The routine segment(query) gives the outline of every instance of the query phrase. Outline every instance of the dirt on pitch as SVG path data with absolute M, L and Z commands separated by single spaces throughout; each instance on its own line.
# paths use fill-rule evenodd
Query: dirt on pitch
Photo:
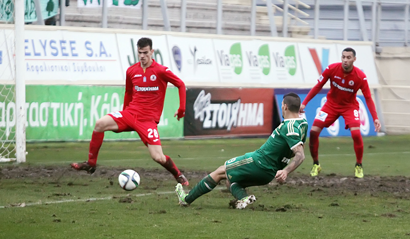
M 335 174 L 326 174 L 315 177 L 310 177 L 309 175 L 293 174 L 288 177 L 286 184 L 287 187 L 306 187 L 311 188 L 311 192 L 320 191 L 325 191 L 329 194 L 337 194 L 350 192 L 355 193 L 378 193 L 382 192 L 389 193 L 400 198 L 410 198 L 410 178 L 402 176 L 378 177 L 380 176 L 366 176 L 362 179 L 358 179 L 351 176 L 348 177 Z M 22 166 L 12 165 L 0 167 L 0 180 L 22 178 L 31 179 L 48 178 L 52 181 L 58 181 L 62 178 L 73 177 L 90 177 L 86 172 L 78 172 L 68 167 L 58 166 L 32 166 L 26 165 Z M 153 169 L 135 168 L 142 178 L 150 179 L 159 182 L 169 180 L 173 180 L 172 176 L 164 169 Z M 100 166 L 93 176 L 105 178 L 116 178 L 123 169 Z M 185 171 L 184 173 L 187 178 L 197 182 L 210 172 L 200 171 Z M 273 181 L 268 185 L 272 187 L 277 187 L 282 186 Z

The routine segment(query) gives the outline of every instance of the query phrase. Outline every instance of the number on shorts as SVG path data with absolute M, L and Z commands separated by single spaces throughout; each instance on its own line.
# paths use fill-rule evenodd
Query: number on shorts
M 149 128 L 148 131 L 148 138 L 158 138 L 159 134 L 158 136 L 158 133 L 156 129 L 153 129 Z
M 356 110 L 354 110 L 354 115 L 356 118 L 359 117 L 359 112 Z

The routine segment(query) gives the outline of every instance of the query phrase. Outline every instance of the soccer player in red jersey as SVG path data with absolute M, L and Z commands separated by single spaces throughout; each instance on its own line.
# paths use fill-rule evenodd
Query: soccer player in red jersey
M 354 149 L 356 156 L 355 177 L 359 178 L 363 178 L 363 169 L 362 165 L 363 149 L 363 143 L 360 131 L 360 127 L 359 104 L 356 99 L 356 92 L 360 89 L 364 96 L 368 107 L 374 121 L 375 131 L 379 131 L 381 127 L 377 114 L 374 103 L 371 97 L 371 92 L 369 88 L 366 76 L 361 70 L 353 65 L 356 59 L 356 51 L 351 48 L 347 48 L 342 51 L 342 62 L 329 65 L 319 78 L 317 84 L 311 89 L 301 105 L 300 112 L 303 113 L 305 107 L 308 103 L 322 88 L 329 79 L 330 81 L 330 90 L 327 95 L 327 100 L 315 118 L 310 133 L 310 143 L 309 141 L 310 150 L 314 163 L 311 172 L 311 176 L 317 176 L 321 170 L 318 157 L 319 139 L 320 133 L 324 127 L 328 127 L 334 123 L 342 115 L 345 122 L 345 128 L 350 129 L 354 144 Z
M 136 131 L 139 135 L 142 141 L 147 147 L 152 159 L 161 165 L 171 173 L 179 183 L 185 186 L 189 185 L 188 181 L 175 164 L 171 158 L 163 153 L 157 127 L 163 110 L 164 100 L 168 82 L 178 87 L 179 92 L 180 104 L 179 108 L 174 116 L 179 120 L 185 116 L 186 95 L 186 91 L 184 82 L 171 72 L 168 68 L 157 63 L 152 57 L 154 50 L 152 47 L 152 40 L 148 38 L 140 38 L 137 44 L 138 50 L 138 54 L 140 61 L 127 69 L 126 76 L 126 83 L 123 110 L 118 112 L 110 113 L 97 120 L 92 136 L 90 144 L 88 162 L 78 163 L 72 163 L 71 167 L 77 170 L 84 170 L 90 173 L 94 173 L 96 169 L 96 164 L 99 151 L 103 141 L 105 131 L 123 132 L 126 131 Z

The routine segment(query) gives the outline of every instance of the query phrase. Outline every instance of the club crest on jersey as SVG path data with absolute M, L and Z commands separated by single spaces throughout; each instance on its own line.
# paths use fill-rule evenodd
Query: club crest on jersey
M 324 122 L 326 119 L 328 115 L 328 113 L 321 111 L 319 111 L 315 118 L 316 119 L 320 120 Z
M 354 85 L 354 81 L 352 79 L 350 82 L 349 80 L 349 85 L 352 86 Z
M 151 81 L 155 81 L 157 79 L 156 75 L 151 75 L 150 79 Z

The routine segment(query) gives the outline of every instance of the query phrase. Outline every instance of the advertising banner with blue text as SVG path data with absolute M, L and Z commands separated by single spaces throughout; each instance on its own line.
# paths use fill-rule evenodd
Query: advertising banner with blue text
M 34 80 L 48 81 L 56 83 L 60 80 L 69 81 L 73 81 L 79 85 L 83 81 L 95 81 L 95 83 L 101 84 L 105 81 L 111 81 L 124 82 L 121 73 L 121 66 L 117 49 L 117 42 L 114 34 L 92 33 L 81 33 L 66 31 L 25 31 L 25 67 L 26 71 L 25 76 L 28 83 Z
M 90 140 L 93 129 L 96 121 L 103 116 L 109 113 L 122 110 L 124 93 L 124 87 L 116 86 L 61 86 L 29 85 L 27 88 L 26 107 L 27 115 L 27 141 L 65 141 Z M 174 118 L 174 114 L 179 106 L 179 100 L 178 89 L 174 87 L 169 87 L 166 94 L 164 109 L 158 128 L 161 138 L 179 138 L 183 136 L 183 120 L 178 121 Z M 0 126 L 4 132 L 11 132 L 11 128 L 15 127 L 15 103 L 6 101 L 0 103 Z M 107 132 L 104 139 L 117 139 L 126 140 L 139 139 L 138 133 L 132 132 L 127 132 L 119 133 Z
M 365 99 L 362 95 L 358 95 L 356 99 L 359 103 L 360 107 L 359 113 L 360 119 L 360 131 L 363 136 L 376 136 L 374 124 L 370 112 L 367 107 Z M 308 104 L 305 109 L 305 115 L 309 125 L 309 131 L 317 114 L 319 113 L 321 108 L 326 101 L 326 95 L 329 90 L 323 90 L 315 96 Z M 331 126 L 322 130 L 320 136 L 324 137 L 345 136 L 351 136 L 349 129 L 345 129 L 345 122 L 343 117 L 339 117 Z M 302 102 L 307 95 L 308 91 L 304 90 L 286 89 L 275 90 L 276 103 L 277 101 L 280 110 L 280 104 L 282 101 L 284 93 L 285 94 L 288 92 L 293 92 L 297 93 L 300 97 Z M 280 116 L 282 120 L 282 113 L 279 109 Z

